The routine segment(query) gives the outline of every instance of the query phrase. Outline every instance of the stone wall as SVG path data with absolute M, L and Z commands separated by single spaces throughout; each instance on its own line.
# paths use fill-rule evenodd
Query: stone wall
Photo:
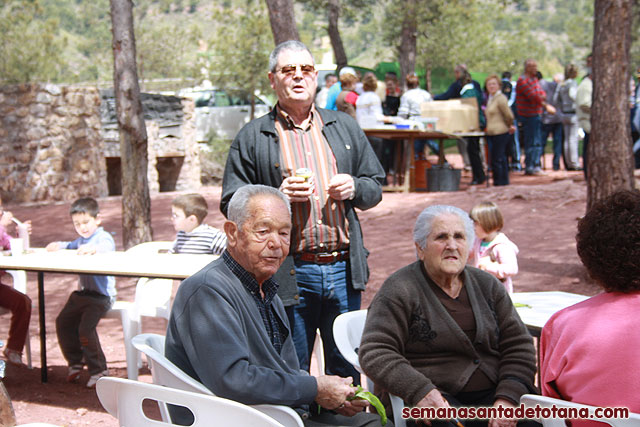
M 141 93 L 141 98 L 148 139 L 148 179 L 150 192 L 167 191 L 197 191 L 200 187 L 200 169 L 199 147 L 195 138 L 195 108 L 193 100 L 171 96 Z M 120 153 L 118 128 L 116 120 L 115 103 L 112 90 L 101 91 L 101 116 L 110 194 L 120 194 L 119 182 L 120 172 Z
M 104 159 L 99 106 L 100 98 L 98 90 L 94 88 L 64 87 L 52 85 L 26 84 L 0 87 L 0 192 L 3 202 L 13 202 L 17 203 L 51 201 L 70 201 L 83 196 L 101 197 L 107 195 L 106 167 Z
M 96 88 L 27 84 L 0 87 L 0 195 L 4 202 L 23 203 L 34 202 L 71 201 L 83 196 L 102 197 L 112 194 L 121 194 L 119 137 L 115 116 L 115 103 L 112 93 L 100 93 Z M 142 98 L 148 137 L 148 179 L 150 192 L 167 191 L 197 191 L 200 187 L 200 171 L 199 148 L 195 138 L 195 113 L 193 100 L 157 95 L 142 94 Z

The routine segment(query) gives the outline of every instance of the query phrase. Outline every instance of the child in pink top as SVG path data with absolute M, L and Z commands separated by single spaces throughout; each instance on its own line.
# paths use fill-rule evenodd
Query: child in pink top
M 476 237 L 468 259 L 468 264 L 488 272 L 498 278 L 505 286 L 509 293 L 513 292 L 512 276 L 518 273 L 517 255 L 519 251 L 516 245 L 512 242 L 501 232 L 504 222 L 503 217 L 497 205 L 492 202 L 482 202 L 472 208 L 470 216 L 474 222 Z

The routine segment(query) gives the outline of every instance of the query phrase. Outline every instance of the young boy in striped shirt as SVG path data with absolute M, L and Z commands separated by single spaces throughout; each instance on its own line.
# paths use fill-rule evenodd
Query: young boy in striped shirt
M 178 196 L 172 202 L 172 222 L 177 234 L 173 247 L 168 251 L 172 253 L 207 254 L 213 254 L 220 255 L 226 249 L 226 234 L 217 229 L 202 223 L 208 212 L 208 206 L 203 196 L 196 193 L 191 193 Z

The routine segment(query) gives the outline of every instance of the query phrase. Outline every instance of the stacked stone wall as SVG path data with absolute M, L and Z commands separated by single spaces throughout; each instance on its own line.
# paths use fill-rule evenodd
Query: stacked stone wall
M 19 203 L 54 201 L 70 201 L 83 196 L 102 197 L 107 195 L 106 170 L 103 152 L 104 147 L 101 133 L 100 108 L 100 95 L 96 88 L 64 87 L 52 85 L 26 84 L 0 87 L 0 191 L 3 201 Z

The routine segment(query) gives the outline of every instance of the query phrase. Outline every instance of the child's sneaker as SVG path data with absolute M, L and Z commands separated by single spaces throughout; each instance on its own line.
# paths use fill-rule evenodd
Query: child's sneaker
M 22 361 L 22 355 L 20 352 L 6 348 L 3 352 L 4 355 L 8 362 L 15 365 L 22 366 L 25 364 Z
M 82 371 L 83 367 L 82 365 L 72 365 L 74 366 L 69 366 L 68 371 L 67 382 L 71 383 L 77 381 Z
M 108 376 L 109 373 L 107 369 L 103 371 L 98 373 L 91 376 L 89 380 L 86 385 L 87 388 L 95 388 L 96 384 L 99 379 L 103 377 Z

